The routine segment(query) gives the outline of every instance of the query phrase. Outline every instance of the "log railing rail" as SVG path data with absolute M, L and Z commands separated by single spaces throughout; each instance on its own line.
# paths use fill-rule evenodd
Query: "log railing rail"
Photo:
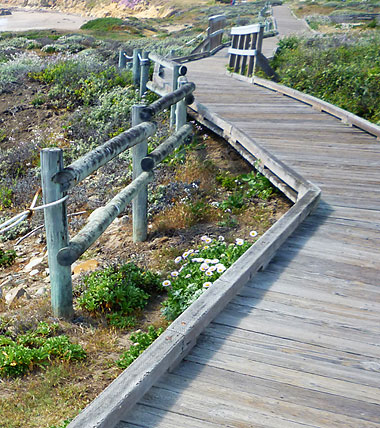
M 44 204 L 62 200 L 62 202 L 45 208 L 45 224 L 50 276 L 52 309 L 55 316 L 70 318 L 73 312 L 71 265 L 99 238 L 118 215 L 132 202 L 133 238 L 135 242 L 144 241 L 147 236 L 147 186 L 153 177 L 152 168 L 192 135 L 192 126 L 186 123 L 186 102 L 192 102 L 191 95 L 195 88 L 195 84 L 181 81 L 179 88 L 166 94 L 148 106 L 144 105 L 135 105 L 132 109 L 132 128 L 111 139 L 66 167 L 63 163 L 63 151 L 55 147 L 41 150 L 41 172 Z M 128 148 L 132 148 L 133 181 L 119 193 L 106 205 L 95 210 L 90 216 L 86 225 L 70 240 L 68 232 L 67 209 L 67 191 Z M 147 153 L 147 138 L 156 133 L 157 125 L 152 120 L 155 115 L 173 105 L 176 110 L 176 132 L 150 154 Z M 145 65 L 140 68 L 140 82 L 146 83 L 146 74 L 149 70 L 148 53 L 143 53 L 143 58 L 147 60 Z

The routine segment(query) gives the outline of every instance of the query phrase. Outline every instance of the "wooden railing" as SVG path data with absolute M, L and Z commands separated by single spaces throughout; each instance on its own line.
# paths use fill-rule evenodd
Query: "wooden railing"
M 254 74 L 257 67 L 260 67 L 269 77 L 276 77 L 275 73 L 272 68 L 271 68 L 267 59 L 262 53 L 262 49 L 264 30 L 264 24 L 254 24 L 252 25 L 231 28 L 232 44 L 228 51 L 230 55 L 229 62 L 229 70 L 243 75 L 250 76 Z
M 147 185 L 153 179 L 152 169 L 177 147 L 184 143 L 192 133 L 192 126 L 186 123 L 186 104 L 193 102 L 192 93 L 195 88 L 195 84 L 181 81 L 180 87 L 162 97 L 150 105 L 135 105 L 132 109 L 132 128 L 113 138 L 65 168 L 63 162 L 63 150 L 56 148 L 42 149 L 41 154 L 41 172 L 44 203 L 63 201 L 58 204 L 45 209 L 45 224 L 50 276 L 52 309 L 55 316 L 69 318 L 73 312 L 71 266 L 104 232 L 112 222 L 126 207 L 132 200 L 133 234 L 134 241 L 144 241 L 147 236 Z M 91 214 L 86 225 L 70 240 L 68 230 L 66 192 L 128 148 L 132 148 L 133 181 L 119 193 L 106 205 L 99 208 Z M 151 120 L 156 114 L 172 106 L 176 108 L 176 132 L 151 153 L 147 155 L 147 138 L 156 133 L 157 125 Z M 141 75 L 149 70 L 149 58 L 146 64 L 140 68 Z M 145 77 L 140 77 L 139 81 L 145 82 Z

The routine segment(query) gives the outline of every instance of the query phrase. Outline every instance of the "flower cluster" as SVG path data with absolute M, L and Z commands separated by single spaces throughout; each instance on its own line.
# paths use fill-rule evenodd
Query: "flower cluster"
M 197 249 L 190 249 L 174 259 L 175 269 L 170 273 L 170 277 L 162 282 L 162 286 L 168 291 L 168 298 L 164 303 L 163 313 L 167 319 L 172 320 L 179 315 L 204 292 L 213 285 L 218 278 L 253 244 L 238 237 L 234 243 L 226 243 L 224 237 L 220 235 L 216 240 L 206 235 L 201 237 L 202 244 Z M 257 235 L 257 231 L 250 231 L 250 237 L 254 239 Z

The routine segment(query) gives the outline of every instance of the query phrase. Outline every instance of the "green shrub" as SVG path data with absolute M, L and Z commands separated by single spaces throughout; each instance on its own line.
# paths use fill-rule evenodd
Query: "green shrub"
M 155 329 L 153 326 L 149 326 L 147 332 L 142 332 L 138 331 L 130 335 L 130 340 L 134 342 L 130 347 L 129 350 L 122 354 L 119 360 L 116 362 L 118 366 L 124 369 L 128 367 L 142 352 L 150 346 L 153 341 L 165 330 L 162 328 Z
M 5 335 L 0 336 L 0 377 L 21 376 L 32 370 L 36 367 L 41 367 L 47 364 L 53 359 L 58 359 L 68 361 L 80 360 L 85 358 L 86 354 L 81 346 L 70 342 L 69 338 L 63 335 L 59 336 L 53 336 L 58 328 L 57 324 L 49 325 L 42 321 L 35 330 L 31 330 L 26 333 L 14 338 Z
M 132 315 L 136 309 L 143 309 L 147 303 L 149 298 L 149 294 L 160 287 L 159 278 L 156 274 L 141 269 L 133 263 L 129 263 L 121 266 L 112 266 L 101 271 L 94 272 L 84 278 L 82 286 L 86 289 L 78 300 L 78 305 L 92 313 L 108 314 L 109 323 L 116 326 L 120 325 L 122 317 Z M 133 324 L 133 319 L 127 317 L 125 323 Z M 110 315 L 115 313 L 119 315 Z
M 13 250 L 5 250 L 0 249 L 0 267 L 5 268 L 3 267 L 11 266 L 14 262 L 16 258 L 16 252 Z
M 363 36 L 347 35 L 316 36 L 309 38 L 297 38 L 293 36 L 280 41 L 280 46 L 271 64 L 281 79 L 281 83 L 312 95 L 336 105 L 375 123 L 380 120 L 380 35 L 371 32 Z
M 82 31 L 83 30 L 102 31 L 110 31 L 120 26 L 123 22 L 123 20 L 118 18 L 107 17 L 105 18 L 99 18 L 92 20 L 89 21 L 81 26 Z
M 172 272 L 169 279 L 163 281 L 162 285 L 167 289 L 168 295 L 167 299 L 163 304 L 163 315 L 170 321 L 175 319 L 186 309 L 216 281 L 225 270 L 233 264 L 253 243 L 240 239 L 236 239 L 235 243 L 227 244 L 222 236 L 217 241 L 205 236 L 201 238 L 205 244 L 195 249 L 188 250 L 173 261 L 177 264 L 178 269 Z M 251 235 L 256 237 L 256 232 Z

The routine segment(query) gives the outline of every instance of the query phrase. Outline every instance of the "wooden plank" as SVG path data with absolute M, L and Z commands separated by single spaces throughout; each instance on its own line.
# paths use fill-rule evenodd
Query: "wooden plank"
M 247 305 L 234 304 L 232 301 L 225 310 L 228 311 L 237 312 L 243 317 L 247 316 L 254 324 L 257 319 L 260 323 L 269 320 L 270 322 L 289 323 L 289 327 L 293 325 L 295 329 L 302 325 L 312 330 L 310 331 L 316 332 L 333 337 L 338 337 L 347 340 L 352 340 L 353 342 L 369 344 L 376 346 L 380 341 L 380 334 L 367 326 L 363 320 L 359 326 L 353 327 L 335 317 L 322 313 L 318 319 L 313 311 L 299 308 L 293 308 L 292 306 L 276 304 L 274 305 L 269 302 L 264 301 L 261 307 L 253 302 L 247 297 Z M 380 354 L 380 345 L 378 350 Z
M 122 422 L 114 428 L 128 428 L 132 427 L 155 428 L 180 428 L 217 428 L 221 425 L 217 425 L 207 420 L 194 417 L 190 417 L 180 414 L 173 409 L 173 411 L 167 411 L 159 408 L 141 404 L 137 404 L 132 411 L 125 416 L 122 421 Z
M 308 280 L 290 276 L 290 275 L 274 279 L 272 274 L 265 276 L 265 272 L 261 272 L 247 284 L 237 295 L 256 298 L 264 298 L 273 301 L 278 301 L 283 302 L 290 299 L 298 305 L 318 309 L 324 308 L 325 312 L 342 314 L 344 316 L 367 320 L 371 320 L 378 323 L 378 314 L 380 311 L 380 293 L 377 293 L 378 301 L 372 300 L 367 302 L 366 298 L 360 299 L 351 296 L 345 297 L 339 294 L 338 287 L 327 290 L 321 288 L 313 287 L 314 283 L 310 284 Z
M 243 427 L 250 428 L 259 427 L 276 428 L 280 427 L 287 428 L 303 428 L 311 425 L 294 421 L 295 418 L 292 413 L 289 417 L 277 415 L 273 411 L 274 406 L 281 406 L 281 404 L 269 399 L 262 399 L 259 397 L 241 393 L 241 398 L 237 397 L 234 391 L 220 387 L 216 388 L 200 382 L 196 382 L 196 388 L 186 389 L 183 388 L 186 383 L 186 379 L 180 377 L 175 384 L 175 375 L 170 375 L 159 382 L 160 387 L 153 387 L 151 391 L 143 398 L 142 403 L 146 405 L 153 406 L 163 409 L 169 409 L 175 406 L 177 412 L 186 416 L 200 419 L 211 420 L 222 427 L 226 426 L 231 427 Z M 169 376 L 170 382 L 164 383 Z
M 339 333 L 335 330 L 331 331 L 328 326 L 315 325 L 309 322 L 297 322 L 286 316 L 280 316 L 257 314 L 253 315 L 245 314 L 239 314 L 234 311 L 224 310 L 213 322 L 260 333 L 282 337 L 311 344 L 314 344 L 333 349 L 339 349 L 346 352 L 359 353 L 366 357 L 379 358 L 379 349 L 378 342 L 372 343 L 367 343 L 362 339 L 362 335 L 358 332 L 355 337 L 346 334 L 345 337 L 341 337 L 342 328 Z
M 300 351 L 292 352 L 291 356 L 289 355 L 288 348 L 274 347 L 262 347 L 258 346 L 254 343 L 246 343 L 235 340 L 230 342 L 223 339 L 217 338 L 207 335 L 201 335 L 198 342 L 197 347 L 200 351 L 213 351 L 218 353 L 224 353 L 233 356 L 242 357 L 247 359 L 277 367 L 289 369 L 299 372 L 299 376 L 317 375 L 330 379 L 334 379 L 352 383 L 351 388 L 366 386 L 372 387 L 378 389 L 380 382 L 380 373 L 372 372 L 356 368 L 353 364 L 343 366 L 340 362 L 336 363 L 325 361 Z M 378 363 L 380 367 L 380 358 Z
M 336 323 L 352 329 L 357 329 L 359 322 L 362 329 L 373 333 L 380 334 L 380 327 L 378 317 L 374 316 L 370 317 L 367 311 L 357 311 L 351 309 L 350 306 L 343 306 L 331 305 L 327 302 L 315 302 L 314 299 L 310 302 L 306 299 L 301 299 L 294 296 L 291 298 L 287 295 L 267 291 L 264 293 L 261 289 L 251 290 L 251 293 L 243 291 L 230 302 L 236 305 L 236 310 L 239 310 L 239 306 L 246 306 L 249 308 L 300 317 L 311 320 L 318 320 L 322 318 L 324 322 L 328 322 L 331 327 Z
M 340 396 L 375 404 L 380 404 L 379 388 L 370 387 L 339 380 L 316 375 L 311 373 L 301 373 L 295 370 L 274 366 L 269 363 L 262 363 L 254 360 L 246 356 L 231 355 L 220 351 L 216 352 L 212 350 L 202 349 L 196 346 L 186 358 L 187 361 L 191 361 L 243 374 L 249 376 L 254 376 L 275 381 L 281 379 L 281 382 L 302 388 Z M 330 420 L 330 425 L 335 426 Z
M 374 372 L 378 377 L 379 362 L 378 358 L 365 357 L 359 354 L 326 347 L 321 344 L 312 344 L 298 340 L 289 339 L 285 337 L 277 336 L 249 330 L 237 328 L 212 322 L 205 330 L 202 334 L 205 337 L 212 337 L 222 339 L 232 344 L 236 342 L 240 343 L 251 344 L 252 348 L 273 349 L 279 349 L 288 354 L 290 359 L 295 354 L 304 355 L 309 358 L 337 365 L 352 367 L 366 371 L 368 373 Z M 283 381 L 278 378 L 277 382 Z
M 252 390 L 257 396 L 272 398 L 283 403 L 287 402 L 300 405 L 300 406 L 323 410 L 335 414 L 340 414 L 359 419 L 375 422 L 377 421 L 379 412 L 379 406 L 361 401 L 349 399 L 335 395 L 329 395 L 307 389 L 297 387 L 281 382 L 281 380 L 275 381 L 259 378 L 261 377 L 246 376 L 239 373 L 206 365 L 201 365 L 188 361 L 184 361 L 173 373 L 189 379 L 205 379 L 208 383 L 213 385 L 217 388 L 220 386 L 225 387 L 246 393 L 252 393 Z
M 339 414 L 333 414 L 322 409 L 316 409 L 258 395 L 255 391 L 254 378 L 249 393 L 241 390 L 236 391 L 236 385 L 229 388 L 224 385 L 215 386 L 207 382 L 207 378 L 201 380 L 195 379 L 191 381 L 191 388 L 183 389 L 184 384 L 189 383 L 187 379 L 180 375 L 178 376 L 171 374 L 158 383 L 160 387 L 169 394 L 181 393 L 181 405 L 187 404 L 194 408 L 198 407 L 201 415 L 204 410 L 216 421 L 224 421 L 234 426 L 248 426 L 244 424 L 251 423 L 254 428 L 256 423 L 263 423 L 267 426 L 305 426 L 310 426 L 323 428 L 355 426 L 370 427 L 377 426 L 372 422 L 358 419 Z

